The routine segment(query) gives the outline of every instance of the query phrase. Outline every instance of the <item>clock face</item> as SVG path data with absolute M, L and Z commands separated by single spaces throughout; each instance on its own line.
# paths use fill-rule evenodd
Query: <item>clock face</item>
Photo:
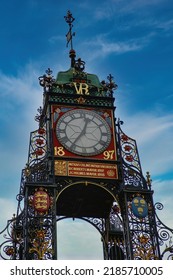
M 97 155 L 103 152 L 109 146 L 111 139 L 111 132 L 109 126 L 105 120 L 98 114 L 92 111 L 83 109 L 76 109 L 70 111 L 66 113 L 61 117 L 57 123 L 56 128 L 56 135 L 60 143 L 68 150 L 76 154 L 86 156 Z

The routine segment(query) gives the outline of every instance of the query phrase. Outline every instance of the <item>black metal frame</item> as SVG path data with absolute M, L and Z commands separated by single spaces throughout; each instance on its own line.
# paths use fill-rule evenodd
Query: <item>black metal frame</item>
M 5 228 L 0 234 L 4 234 L 5 240 L 0 246 L 0 256 L 4 259 L 57 259 L 56 224 L 60 220 L 68 217 L 57 217 L 56 206 L 58 193 L 74 182 L 78 182 L 80 178 L 60 177 L 56 178 L 54 174 L 54 157 L 52 141 L 51 105 L 57 102 L 63 106 L 68 102 L 79 107 L 88 107 L 110 108 L 114 111 L 114 103 L 113 90 L 118 86 L 113 82 L 111 74 L 108 77 L 108 82 L 102 82 L 102 93 L 96 94 L 97 88 L 91 88 L 91 96 L 76 96 L 72 89 L 69 85 L 60 86 L 52 76 L 52 72 L 49 68 L 44 76 L 39 77 L 40 85 L 43 86 L 44 106 L 38 110 L 39 114 L 35 117 L 39 124 L 39 128 L 30 134 L 30 142 L 28 160 L 26 167 L 22 172 L 20 189 L 17 198 L 18 203 L 17 214 L 13 219 L 9 220 Z M 105 193 L 109 191 L 113 198 L 113 202 L 110 206 L 110 214 L 106 217 L 78 217 L 88 222 L 98 229 L 102 237 L 104 253 L 104 259 L 163 259 L 168 252 L 169 254 L 168 259 L 172 258 L 173 254 L 173 249 L 171 243 L 160 254 L 160 247 L 167 241 L 171 242 L 173 230 L 163 224 L 156 213 L 153 201 L 153 193 L 151 189 L 151 181 L 148 173 L 146 180 L 143 176 L 136 141 L 125 134 L 121 129 L 122 121 L 118 120 L 115 123 L 115 135 L 118 159 L 116 163 L 118 167 L 118 180 L 94 179 L 89 180 L 92 184 L 97 184 L 104 187 Z M 39 212 L 32 201 L 35 193 L 42 189 L 47 195 L 51 202 L 46 210 Z M 136 215 L 132 206 L 134 197 L 142 199 L 146 203 L 147 211 L 147 215 L 143 216 Z M 75 71 L 75 77 L 81 78 L 83 68 Z M 156 209 L 162 209 L 163 207 L 160 203 L 156 203 Z

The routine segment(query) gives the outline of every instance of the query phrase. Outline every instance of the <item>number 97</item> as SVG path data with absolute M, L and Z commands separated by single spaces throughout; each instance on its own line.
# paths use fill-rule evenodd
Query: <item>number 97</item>
M 103 156 L 104 154 L 104 159 L 109 160 L 109 159 L 113 159 L 114 153 L 116 151 L 112 150 L 106 151 L 108 150 L 104 151 Z

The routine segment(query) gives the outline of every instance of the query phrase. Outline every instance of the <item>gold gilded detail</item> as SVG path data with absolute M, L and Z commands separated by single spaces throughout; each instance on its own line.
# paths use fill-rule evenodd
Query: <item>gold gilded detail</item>
M 45 242 L 45 237 L 46 235 L 44 230 L 37 230 L 36 232 L 36 236 L 32 243 L 32 248 L 29 249 L 29 253 L 36 253 L 38 257 L 38 260 L 43 260 L 46 253 L 48 253 L 52 254 L 53 252 L 54 251 L 50 248 L 50 240 L 46 241 Z
M 141 235 L 143 236 L 139 236 L 138 239 L 139 243 L 136 247 L 135 251 L 134 256 L 135 259 L 150 260 L 155 260 L 159 258 L 154 254 L 154 247 L 152 246 L 149 247 L 148 245 L 150 240 L 149 236 Z
M 67 174 L 67 169 L 66 162 L 64 161 L 55 161 L 55 175 L 58 176 L 58 175 L 61 176 L 66 176 Z
M 88 84 L 84 83 L 79 83 L 73 82 L 73 84 L 75 88 L 77 94 L 84 95 L 89 95 L 89 88 Z
M 85 99 L 81 96 L 77 99 L 75 100 L 79 103 L 77 104 L 84 104 L 86 101 L 86 99 Z

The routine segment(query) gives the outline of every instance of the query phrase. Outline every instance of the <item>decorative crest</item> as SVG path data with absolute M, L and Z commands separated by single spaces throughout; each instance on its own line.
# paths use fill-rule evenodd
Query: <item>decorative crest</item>
M 113 93 L 113 89 L 116 90 L 118 86 L 117 87 L 117 83 L 116 85 L 115 82 L 113 80 L 114 77 L 110 74 L 107 76 L 108 82 L 109 80 L 108 86 L 110 90 L 111 93 Z
M 113 80 L 113 76 L 110 74 L 107 76 L 108 82 L 104 82 L 106 81 L 104 79 L 101 83 L 103 86 L 105 91 L 107 91 L 112 97 L 113 93 L 113 90 L 116 90 L 118 86 Z
M 52 71 L 53 72 L 49 67 L 45 72 L 46 74 L 43 75 L 38 78 L 39 79 L 39 83 L 43 88 L 44 86 L 44 90 L 47 92 L 48 90 L 49 92 L 52 86 L 55 82 L 55 80 L 52 75 Z
M 81 58 L 77 58 L 79 59 L 75 60 L 75 62 L 74 66 L 75 70 L 79 72 L 83 72 L 85 68 L 85 63 L 82 59 L 81 61 Z
M 71 49 L 73 49 L 73 46 L 72 37 L 75 36 L 75 32 L 72 33 L 72 29 L 73 25 L 72 24 L 75 19 L 72 15 L 72 13 L 68 10 L 67 14 L 68 15 L 64 16 L 65 20 L 68 24 L 69 26 L 69 30 L 67 34 L 66 33 L 67 42 L 66 46 L 68 47 L 68 44 L 71 43 Z

